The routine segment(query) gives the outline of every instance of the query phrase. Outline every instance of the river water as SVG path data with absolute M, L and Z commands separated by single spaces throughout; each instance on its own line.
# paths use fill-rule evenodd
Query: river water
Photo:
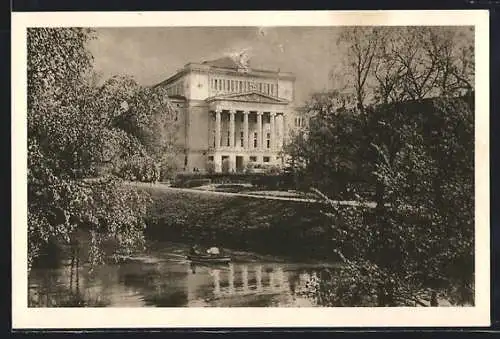
M 90 270 L 87 265 L 82 265 L 77 269 L 67 264 L 55 269 L 32 269 L 29 278 L 29 307 L 68 307 L 72 306 L 103 307 L 271 307 L 315 307 L 313 300 L 303 296 L 310 278 L 326 267 L 333 268 L 335 264 L 291 262 L 272 257 L 261 256 L 254 253 L 235 252 L 228 251 L 233 259 L 232 264 L 215 266 L 193 266 L 185 257 L 188 247 L 182 244 L 159 242 L 150 245 L 142 255 L 128 258 L 127 262 L 116 264 L 105 264 Z

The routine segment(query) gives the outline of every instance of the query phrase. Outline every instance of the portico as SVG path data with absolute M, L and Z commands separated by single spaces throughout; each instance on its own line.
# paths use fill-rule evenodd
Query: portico
M 278 70 L 252 68 L 245 53 L 239 55 L 225 56 L 217 59 L 188 64 L 169 78 L 157 85 L 166 88 L 169 97 L 177 109 L 175 121 L 178 127 L 176 138 L 176 167 L 185 172 L 215 171 L 220 172 L 233 172 L 245 170 L 249 162 L 255 163 L 254 170 L 259 171 L 255 167 L 270 165 L 283 165 L 282 152 L 283 145 L 289 142 L 289 132 L 297 127 L 295 116 L 297 112 L 294 102 L 295 92 L 295 74 Z
M 227 170 L 231 172 L 243 170 L 248 162 L 273 165 L 279 163 L 278 155 L 284 143 L 285 125 L 285 117 L 288 101 L 255 92 L 249 92 L 208 98 L 210 119 L 209 128 L 209 160 L 213 161 L 217 172 Z M 223 168 L 225 159 L 227 168 Z

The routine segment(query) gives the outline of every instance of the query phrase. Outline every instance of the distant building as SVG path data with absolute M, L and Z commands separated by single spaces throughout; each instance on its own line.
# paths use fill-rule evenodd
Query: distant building
M 186 171 L 205 170 L 208 162 L 213 162 L 216 173 L 225 170 L 234 172 L 243 170 L 249 161 L 258 164 L 281 165 L 280 151 L 287 140 L 290 130 L 303 123 L 296 118 L 294 103 L 295 87 L 295 77 L 292 73 L 276 71 L 251 69 L 246 56 L 242 54 L 238 58 L 226 57 L 200 63 L 189 63 L 182 69 L 156 86 L 165 86 L 173 104 L 178 108 L 178 122 L 180 127 L 178 137 L 179 145 L 184 151 L 179 158 L 180 168 Z

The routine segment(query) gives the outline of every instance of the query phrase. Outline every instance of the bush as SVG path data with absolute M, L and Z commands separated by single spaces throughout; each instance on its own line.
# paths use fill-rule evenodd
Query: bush
M 113 174 L 125 180 L 131 181 L 150 182 L 155 182 L 159 181 L 160 177 L 160 168 L 151 157 L 145 156 L 134 156 L 129 159 L 123 162 L 116 166 L 113 170 Z
M 192 179 L 192 180 L 185 181 L 181 187 L 191 188 L 196 187 L 198 187 L 210 184 L 212 180 L 208 179 Z
M 162 159 L 162 160 L 160 164 L 160 176 L 161 180 L 170 180 L 174 178 L 175 177 L 175 173 L 178 171 L 178 167 L 176 163 L 175 164 L 175 159 L 171 158 Z

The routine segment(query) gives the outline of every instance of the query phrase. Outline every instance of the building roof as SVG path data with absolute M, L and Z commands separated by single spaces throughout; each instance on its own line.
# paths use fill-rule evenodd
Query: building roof
M 258 76 L 288 78 L 295 79 L 295 74 L 288 72 L 282 72 L 279 70 L 252 69 L 248 59 L 244 58 L 240 59 L 239 63 L 237 59 L 230 56 L 225 56 L 213 60 L 209 60 L 198 63 L 189 63 L 165 80 L 153 86 L 160 86 L 166 84 L 178 78 L 193 68 L 209 69 L 212 67 L 228 71 L 229 72 L 239 71 L 241 69 L 245 69 L 253 76 Z
M 275 104 L 287 104 L 290 102 L 287 100 L 282 98 L 276 97 L 271 96 L 257 91 L 248 91 L 250 92 L 236 93 L 231 93 L 213 96 L 206 99 L 207 102 L 218 101 L 216 100 L 233 101 L 245 101 L 266 103 Z
M 228 56 L 220 58 L 213 60 L 207 61 L 203 61 L 202 64 L 210 66 L 220 68 L 237 69 L 241 66 L 230 57 Z

